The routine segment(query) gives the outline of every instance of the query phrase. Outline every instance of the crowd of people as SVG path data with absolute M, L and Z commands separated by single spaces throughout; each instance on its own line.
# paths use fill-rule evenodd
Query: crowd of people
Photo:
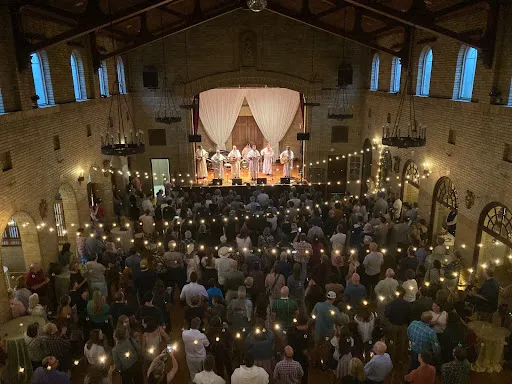
M 401 382 L 433 384 L 439 375 L 446 384 L 469 384 L 470 362 L 475 358 L 474 337 L 466 325 L 471 304 L 482 318 L 487 318 L 498 309 L 499 288 L 491 269 L 484 269 L 482 287 L 457 290 L 462 264 L 459 252 L 448 251 L 440 237 L 433 248 L 428 242 L 429 229 L 414 205 L 409 207 L 391 195 L 380 194 L 359 200 L 349 196 L 327 196 L 311 187 L 241 187 L 237 189 L 169 189 L 158 193 L 155 199 L 140 193 L 140 184 L 131 183 L 126 198 L 116 200 L 117 226 L 134 233 L 130 250 L 123 250 L 111 233 L 112 226 L 95 217 L 88 229 L 78 229 L 76 254 L 65 244 L 53 268 L 70 268 L 69 294 L 56 298 L 51 279 L 36 263 L 18 283 L 12 299 L 13 315 L 33 314 L 49 319 L 45 325 L 29 324 L 25 342 L 34 369 L 33 384 L 69 383 L 77 365 L 87 364 L 85 383 L 109 383 L 119 374 L 123 383 L 171 383 L 179 368 L 174 352 L 183 347 L 190 380 L 197 384 L 221 384 L 228 380 L 234 384 L 307 383 L 310 369 L 330 370 L 338 383 L 383 383 L 391 377 Z M 176 323 L 176 307 L 183 305 L 185 324 Z M 171 340 L 171 331 L 182 328 L 181 340 Z M 407 360 L 409 367 L 406 377 L 398 367 Z

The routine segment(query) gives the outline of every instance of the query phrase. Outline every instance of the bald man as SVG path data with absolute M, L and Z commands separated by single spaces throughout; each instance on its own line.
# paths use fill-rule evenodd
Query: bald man
M 304 374 L 303 368 L 301 366 L 297 361 L 293 360 L 293 356 L 294 352 L 291 346 L 287 345 L 284 349 L 285 358 L 281 361 L 276 364 L 273 375 L 274 381 L 279 384 L 298 384 Z
M 298 313 L 298 306 L 296 301 L 292 299 L 289 299 L 289 289 L 286 285 L 281 288 L 280 295 L 281 295 L 279 299 L 273 301 L 272 308 L 272 320 L 282 328 L 287 328 L 293 324 L 293 319 L 297 317 Z
M 373 351 L 374 355 L 370 361 L 365 365 L 364 370 L 367 377 L 367 383 L 371 384 L 384 383 L 386 377 L 391 373 L 393 366 L 391 359 L 388 353 L 386 353 L 387 347 L 385 343 L 381 341 L 377 341 L 374 345 Z

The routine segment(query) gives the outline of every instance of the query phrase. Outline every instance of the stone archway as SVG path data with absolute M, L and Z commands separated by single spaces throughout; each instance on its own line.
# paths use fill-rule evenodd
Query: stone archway
M 448 214 L 452 209 L 458 209 L 457 196 L 457 191 L 452 181 L 449 177 L 443 176 L 437 182 L 434 188 L 432 199 L 430 222 L 433 240 L 439 234 L 445 232 L 445 221 Z
M 80 225 L 77 201 L 75 191 L 69 184 L 65 183 L 60 186 L 59 188 L 54 207 L 54 211 L 57 227 L 57 233 L 59 240 L 59 244 L 66 242 L 70 242 L 72 253 L 76 248 L 76 239 L 74 233 L 75 231 Z
M 481 265 L 497 267 L 503 266 L 507 261 L 507 259 L 512 259 L 512 212 L 504 205 L 498 202 L 491 202 L 484 207 L 480 215 L 478 223 L 475 247 L 474 249 L 473 262 L 474 267 Z
M 27 270 L 30 265 L 35 262 L 42 262 L 39 234 L 35 221 L 26 211 L 19 211 L 12 215 L 8 222 L 6 227 L 3 232 L 2 245 L 2 263 L 12 272 L 23 272 Z
M 412 206 L 413 203 L 418 203 L 419 191 L 420 186 L 419 183 L 420 179 L 419 170 L 417 164 L 413 160 L 409 159 L 404 165 L 401 181 L 401 194 L 403 203 L 408 203 Z

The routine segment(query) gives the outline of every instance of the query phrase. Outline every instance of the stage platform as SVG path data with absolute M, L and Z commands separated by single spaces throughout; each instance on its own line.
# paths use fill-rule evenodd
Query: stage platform
M 280 184 L 281 180 L 283 176 L 283 165 L 279 164 L 274 164 L 273 169 L 273 175 L 269 176 L 266 175 L 259 171 L 258 178 L 267 178 L 267 185 L 273 185 Z M 240 177 L 243 185 L 247 185 L 248 183 L 252 185 L 256 185 L 256 182 L 251 180 L 248 169 L 241 169 L 240 173 Z M 209 169 L 208 172 L 208 179 L 198 180 L 197 185 L 203 186 L 212 185 L 214 177 L 213 170 Z M 299 171 L 296 166 L 295 166 L 292 172 L 292 176 L 290 182 L 291 184 L 295 184 L 300 183 L 300 176 Z M 225 172 L 223 182 L 223 186 L 232 186 L 231 178 L 232 178 L 230 169 Z M 307 181 L 303 179 L 303 183 Z

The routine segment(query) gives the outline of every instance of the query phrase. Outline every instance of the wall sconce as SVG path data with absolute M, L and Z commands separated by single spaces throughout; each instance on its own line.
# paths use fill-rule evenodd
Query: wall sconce
M 431 172 L 430 173 L 429 167 L 429 163 L 425 162 L 424 164 L 423 162 L 423 174 L 422 178 L 424 179 L 429 177 Z
M 84 175 L 84 171 L 82 168 L 79 172 L 79 175 L 77 181 L 81 184 L 85 179 Z

